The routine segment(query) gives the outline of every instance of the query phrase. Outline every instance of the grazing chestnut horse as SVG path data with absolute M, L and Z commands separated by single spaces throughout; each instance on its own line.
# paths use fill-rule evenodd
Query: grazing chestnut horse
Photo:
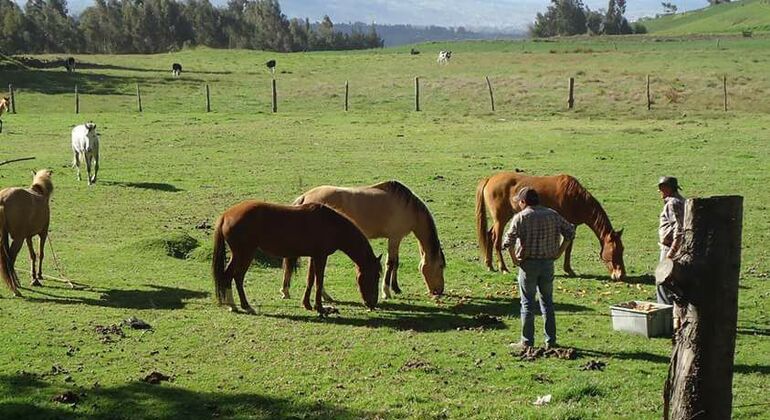
M 34 173 L 33 184 L 28 188 L 7 188 L 0 191 L 0 275 L 16 297 L 21 296 L 18 289 L 20 285 L 15 269 L 15 260 L 25 240 L 28 245 L 32 267 L 31 271 L 32 285 L 39 286 L 42 278 L 42 265 L 45 243 L 47 237 L 50 218 L 49 200 L 53 190 L 50 170 L 44 169 Z M 40 237 L 39 258 L 36 262 L 32 239 L 36 235 Z M 9 235 L 12 242 L 9 247 Z
M 417 237 L 421 259 L 419 268 L 424 278 L 429 293 L 436 295 L 444 294 L 444 269 L 446 264 L 434 220 L 425 203 L 408 188 L 397 181 L 388 181 L 366 187 L 346 188 L 331 186 L 322 186 L 311 189 L 295 200 L 293 204 L 297 205 L 310 202 L 321 203 L 330 206 L 350 218 L 369 239 L 388 238 L 388 252 L 387 267 L 382 288 L 383 298 L 390 298 L 390 288 L 396 293 L 401 293 L 397 280 L 397 273 L 399 262 L 399 249 L 401 241 L 412 232 Z M 295 266 L 296 261 L 284 261 L 285 272 L 282 293 L 284 298 L 288 298 L 292 272 L 290 268 Z M 326 299 L 332 300 L 324 293 Z
M 235 310 L 231 286 L 234 278 L 242 309 L 247 312 L 254 313 L 246 298 L 243 286 L 244 277 L 258 249 L 267 254 L 278 257 L 291 257 L 310 256 L 311 260 L 303 303 L 305 309 L 312 310 L 310 295 L 314 280 L 316 289 L 315 308 L 323 316 L 325 312 L 321 302 L 325 268 L 328 256 L 339 249 L 350 257 L 357 266 L 357 281 L 360 293 L 367 307 L 374 308 L 378 300 L 377 286 L 381 270 L 380 257 L 375 256 L 366 238 L 356 225 L 345 216 L 326 206 L 319 204 L 309 204 L 298 206 L 287 206 L 254 201 L 245 201 L 230 208 L 217 220 L 214 233 L 214 250 L 212 268 L 218 303 L 230 306 L 231 310 Z M 225 243 L 229 246 L 232 256 L 225 269 Z
M 0 116 L 1 118 L 4 112 L 9 112 L 10 110 L 10 98 L 8 97 L 2 97 L 4 98 L 0 98 Z M 0 133 L 2 133 L 2 129 L 3 125 L 2 119 L 0 119 Z
M 622 230 L 614 231 L 607 215 L 597 200 L 572 176 L 564 175 L 537 177 L 515 172 L 503 172 L 481 180 L 477 187 L 476 198 L 476 215 L 478 240 L 484 261 L 489 270 L 493 270 L 492 245 L 499 261 L 499 269 L 503 272 L 507 271 L 501 250 L 505 226 L 515 213 L 519 211 L 518 204 L 513 202 L 513 198 L 519 189 L 526 186 L 535 189 L 539 195 L 541 204 L 555 210 L 571 223 L 576 225 L 585 224 L 589 226 L 598 238 L 601 245 L 600 258 L 606 265 L 613 281 L 625 277 L 625 268 L 623 258 Z M 563 270 L 570 276 L 576 276 L 571 267 L 571 257 L 572 243 L 565 251 Z M 487 207 L 494 221 L 491 230 L 487 230 Z

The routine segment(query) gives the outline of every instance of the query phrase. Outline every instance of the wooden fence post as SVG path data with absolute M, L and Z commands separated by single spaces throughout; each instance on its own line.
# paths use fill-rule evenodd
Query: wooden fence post
M 724 99 L 723 103 L 724 107 L 724 111 L 728 111 L 728 97 L 727 88 L 726 75 L 724 75 L 723 78 L 723 89 Z
M 207 113 L 211 112 L 210 93 L 210 89 L 209 84 L 206 84 L 206 111 Z
M 573 109 L 574 107 L 574 77 L 570 77 L 569 80 L 569 88 L 568 105 L 568 109 Z
M 493 90 L 490 80 L 488 76 L 485 76 L 486 81 L 488 88 L 491 104 L 491 108 L 492 112 L 495 112 L 495 103 L 494 99 Z
M 419 112 L 420 110 L 420 92 L 419 81 L 419 77 L 415 77 L 414 81 L 415 97 L 415 111 Z
M 739 281 L 740 274 L 743 196 L 722 196 L 718 197 L 688 199 L 685 206 L 684 227 L 685 235 L 681 250 L 675 261 L 668 259 L 661 262 L 656 271 L 656 282 L 675 293 L 675 317 L 680 325 L 675 325 L 673 349 L 667 379 L 664 386 L 664 419 L 730 419 L 732 409 L 732 385 L 737 324 Z
M 75 84 L 75 113 L 78 114 L 79 114 L 79 97 L 78 86 L 79 85 Z
M 9 84 L 9 91 L 11 103 L 11 111 L 12 115 L 17 113 L 16 108 L 16 104 L 14 88 L 12 84 Z
M 346 79 L 345 85 L 345 89 L 344 106 L 344 110 L 347 112 L 349 109 L 349 83 Z
M 278 108 L 276 107 L 278 106 L 277 91 L 276 79 L 274 77 L 272 80 L 272 111 L 273 113 L 277 113 Z
M 650 86 L 650 75 L 648 74 L 646 78 L 646 88 L 647 106 L 647 110 L 651 110 L 652 102 Z
M 140 113 L 143 112 L 142 102 L 140 88 L 139 83 L 137 83 L 136 86 L 136 92 L 137 100 L 138 110 Z

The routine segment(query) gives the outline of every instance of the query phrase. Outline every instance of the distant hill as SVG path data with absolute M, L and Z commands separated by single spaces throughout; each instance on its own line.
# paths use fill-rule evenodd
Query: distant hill
M 397 24 L 391 25 L 375 24 L 376 31 L 384 41 L 384 46 L 388 47 L 432 41 L 490 40 L 509 39 L 516 39 L 525 37 L 526 33 L 522 31 L 511 30 L 505 31 L 495 31 L 491 30 L 479 31 L 466 30 L 464 27 L 452 28 L 437 26 L 421 26 Z M 351 23 L 334 23 L 334 29 L 348 34 L 354 30 L 367 33 L 372 27 L 362 22 Z
M 745 0 L 736 2 L 720 4 L 680 14 L 660 16 L 656 18 L 640 20 L 647 28 L 650 33 L 675 35 L 709 33 L 723 33 L 749 31 L 770 31 L 770 0 Z

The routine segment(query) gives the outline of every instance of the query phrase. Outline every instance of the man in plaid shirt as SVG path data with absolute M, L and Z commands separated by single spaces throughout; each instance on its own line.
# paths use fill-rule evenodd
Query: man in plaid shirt
M 532 310 L 537 292 L 540 292 L 540 307 L 545 320 L 545 333 L 546 347 L 550 348 L 556 346 L 556 331 L 553 296 L 554 260 L 560 257 L 574 238 L 576 228 L 552 209 L 539 205 L 539 198 L 536 190 L 524 186 L 517 193 L 515 198 L 522 210 L 514 216 L 504 236 L 503 249 L 510 248 L 510 255 L 519 267 L 518 281 L 521 301 L 521 317 L 522 327 L 521 340 L 517 347 L 525 348 L 534 345 L 534 314 Z

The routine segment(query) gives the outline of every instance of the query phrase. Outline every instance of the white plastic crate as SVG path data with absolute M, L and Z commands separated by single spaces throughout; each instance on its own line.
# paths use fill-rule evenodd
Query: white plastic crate
M 632 301 L 610 306 L 612 319 L 613 329 L 617 331 L 622 331 L 649 337 L 667 337 L 671 336 L 673 328 L 673 306 L 653 302 L 637 301 Z

